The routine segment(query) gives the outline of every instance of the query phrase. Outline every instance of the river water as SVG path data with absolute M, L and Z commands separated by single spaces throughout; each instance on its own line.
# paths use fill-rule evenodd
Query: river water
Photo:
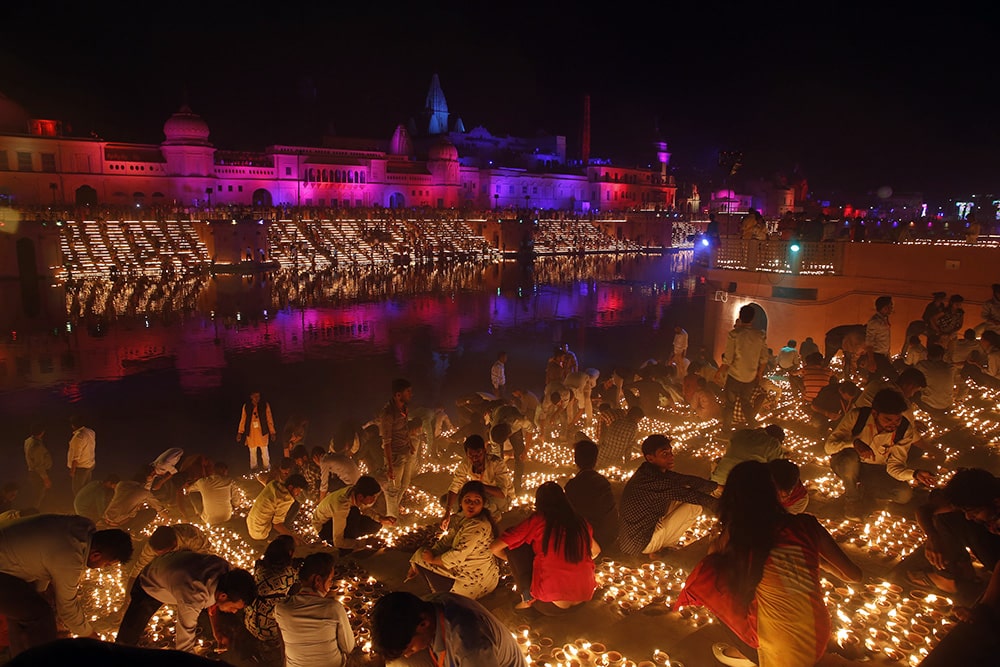
M 541 392 L 545 363 L 556 343 L 567 342 L 584 368 L 595 367 L 605 376 L 617 365 L 636 366 L 646 358 L 668 354 L 675 324 L 690 332 L 692 347 L 701 340 L 705 298 L 688 272 L 686 255 L 547 258 L 528 264 L 513 262 L 405 268 L 366 274 L 277 275 L 248 277 L 218 275 L 164 284 L 87 283 L 49 287 L 40 316 L 28 318 L 15 309 L 6 309 L 6 336 L 0 348 L 0 413 L 6 426 L 3 445 L 17 466 L 0 480 L 22 477 L 20 447 L 32 421 L 43 421 L 57 471 L 63 466 L 71 414 L 82 414 L 97 434 L 97 476 L 112 472 L 125 476 L 166 448 L 175 446 L 228 461 L 236 472 L 247 468 L 245 449 L 234 442 L 241 405 L 250 390 L 257 388 L 271 404 L 278 431 L 293 412 L 310 419 L 308 446 L 324 445 L 342 419 L 370 419 L 388 398 L 391 379 L 405 376 L 414 384 L 414 405 L 443 406 L 451 413 L 456 396 L 489 388 L 489 369 L 501 349 L 508 353 L 507 386 Z M 16 302 L 16 295 L 4 294 L 5 303 Z

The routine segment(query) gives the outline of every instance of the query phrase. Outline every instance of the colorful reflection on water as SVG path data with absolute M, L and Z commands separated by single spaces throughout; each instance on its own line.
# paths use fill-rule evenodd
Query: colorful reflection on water
M 637 364 L 667 348 L 674 324 L 684 323 L 695 340 L 700 339 L 703 307 L 694 282 L 685 272 L 685 255 L 543 259 L 529 265 L 514 262 L 423 267 L 362 273 L 279 274 L 248 277 L 225 275 L 193 277 L 173 282 L 80 282 L 47 289 L 39 317 L 26 317 L 12 286 L 3 291 L 5 340 L 0 347 L 0 410 L 20 433 L 37 416 L 61 422 L 77 410 L 93 415 L 109 439 L 134 443 L 136 431 L 142 433 L 142 449 L 182 445 L 196 433 L 218 443 L 231 440 L 232 416 L 252 385 L 270 396 L 278 422 L 295 410 L 310 415 L 322 430 L 349 416 L 367 420 L 384 403 L 389 382 L 398 374 L 411 378 L 417 391 L 416 404 L 450 405 L 458 394 L 489 389 L 489 367 L 500 349 L 509 351 L 508 383 L 541 393 L 545 362 L 556 342 L 568 342 L 583 364 L 608 373 L 615 364 Z

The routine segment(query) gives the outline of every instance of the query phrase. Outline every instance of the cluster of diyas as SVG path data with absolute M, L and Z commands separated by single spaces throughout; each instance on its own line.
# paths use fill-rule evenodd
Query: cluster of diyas
M 827 606 L 831 611 L 836 641 L 845 657 L 852 659 L 867 659 L 879 654 L 888 660 L 913 666 L 918 665 L 950 630 L 954 622 L 951 616 L 953 603 L 951 599 L 916 589 L 906 595 L 902 587 L 886 581 L 876 581 L 857 587 L 837 586 L 823 578 L 822 583 Z
M 116 564 L 110 567 L 99 569 L 88 568 L 85 572 L 80 594 L 84 611 L 97 631 L 102 640 L 113 641 L 116 634 L 117 622 L 124 611 L 125 590 L 126 584 L 121 564 Z
M 673 604 L 685 581 L 688 574 L 685 570 L 673 567 L 661 561 L 650 562 L 637 567 L 632 567 L 609 560 L 597 564 L 595 575 L 598 586 L 597 596 L 607 602 L 617 606 L 619 610 L 627 614 L 653 606 L 668 607 Z M 689 614 L 689 618 L 695 618 L 693 614 Z M 693 623 L 698 624 L 698 620 L 694 619 Z
M 544 636 L 527 625 L 521 625 L 512 633 L 528 663 L 550 667 L 683 667 L 682 663 L 671 660 L 668 654 L 656 648 L 650 658 L 637 661 L 616 650 L 611 649 L 602 642 L 593 642 L 586 638 L 578 638 L 561 646 L 557 646 L 551 637 Z
M 883 557 L 890 560 L 897 560 L 906 557 L 918 548 L 925 538 L 923 531 L 916 522 L 893 515 L 885 511 L 879 511 L 863 523 L 847 520 L 838 521 L 823 518 L 821 522 L 838 542 L 856 547 L 869 554 Z
M 370 629 L 366 622 L 375 602 L 389 591 L 383 584 L 372 577 L 365 570 L 354 562 L 337 563 L 335 570 L 334 588 L 336 597 L 345 607 L 357 642 L 366 654 L 371 652 Z

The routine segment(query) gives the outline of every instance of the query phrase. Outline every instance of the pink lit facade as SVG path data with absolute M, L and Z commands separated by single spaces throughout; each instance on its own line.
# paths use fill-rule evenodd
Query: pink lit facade
M 389 140 L 329 139 L 318 147 L 273 145 L 260 152 L 223 151 L 211 144 L 209 125 L 185 105 L 163 124 L 164 140 L 160 145 L 121 143 L 101 139 L 63 136 L 59 121 L 25 119 L 25 113 L 4 97 L 0 110 L 0 200 L 17 206 L 84 205 L 199 207 L 225 205 L 297 206 L 342 208 L 383 207 L 479 208 L 515 207 L 585 211 L 673 208 L 676 189 L 666 170 L 665 144 L 657 145 L 655 169 L 624 168 L 593 163 L 572 170 L 566 167 L 565 137 L 530 139 L 492 136 L 481 126 L 467 133 L 459 118 L 450 124 L 447 104 L 435 75 L 420 128 L 410 132 L 401 124 Z M 487 158 L 490 150 L 507 157 L 503 163 Z

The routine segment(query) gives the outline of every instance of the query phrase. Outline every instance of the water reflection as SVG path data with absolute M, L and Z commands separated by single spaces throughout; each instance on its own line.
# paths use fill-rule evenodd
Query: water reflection
M 2 301 L 15 307 L 3 308 L 4 330 L 10 332 L 0 350 L 0 391 L 74 386 L 91 381 L 111 381 L 150 371 L 174 371 L 185 394 L 218 387 L 234 355 L 251 354 L 285 364 L 322 360 L 345 360 L 390 352 L 401 369 L 409 364 L 416 348 L 433 354 L 430 375 L 440 377 L 449 366 L 449 355 L 460 347 L 463 333 L 479 332 L 516 338 L 546 328 L 549 338 L 559 338 L 568 330 L 642 325 L 658 329 L 674 300 L 694 293 L 695 285 L 685 274 L 687 254 L 664 256 L 543 258 L 530 265 L 513 262 L 446 264 L 391 269 L 331 271 L 304 274 L 285 271 L 249 277 L 222 275 L 163 280 L 143 277 L 132 281 L 82 280 L 51 287 L 44 295 L 41 317 L 26 317 L 11 286 L 3 287 Z

